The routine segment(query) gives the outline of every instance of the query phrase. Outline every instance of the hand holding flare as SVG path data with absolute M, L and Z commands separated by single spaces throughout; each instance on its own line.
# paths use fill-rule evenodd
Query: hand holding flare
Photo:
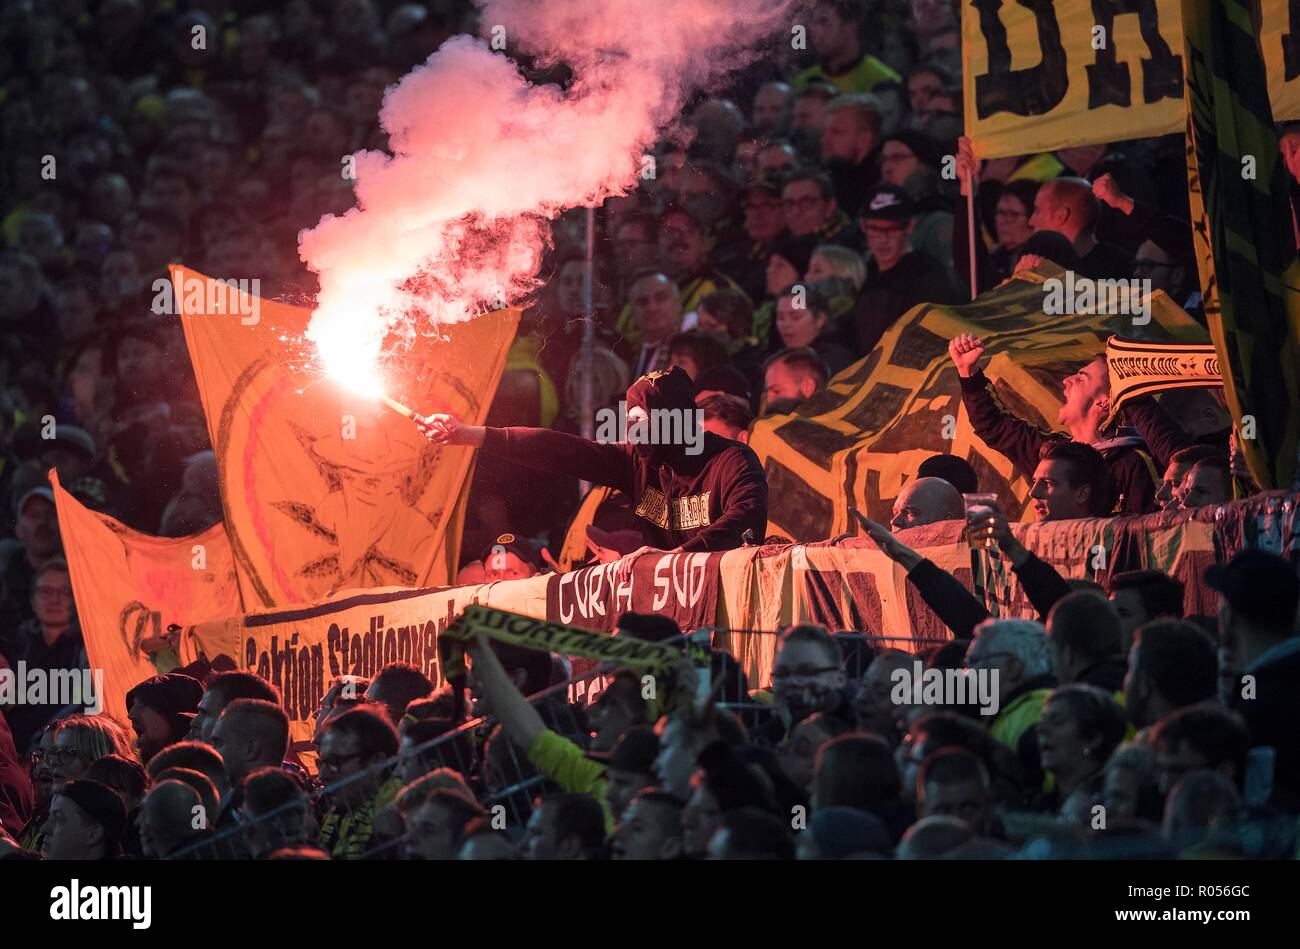
M 430 442 L 437 445 L 468 445 L 474 447 L 482 447 L 486 430 L 481 426 L 466 425 L 450 414 L 435 413 L 424 417 L 412 415 L 412 419 Z

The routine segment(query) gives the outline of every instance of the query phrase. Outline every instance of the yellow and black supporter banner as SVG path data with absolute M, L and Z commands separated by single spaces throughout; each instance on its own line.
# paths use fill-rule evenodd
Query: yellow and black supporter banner
M 1198 388 L 1223 387 L 1219 358 L 1213 344 L 1183 344 L 1150 342 L 1114 337 L 1107 342 L 1106 351 L 1110 388 L 1112 418 L 1128 400 L 1142 396 L 1153 395 L 1175 388 Z
M 370 677 L 388 662 L 411 661 L 438 685 L 447 677 L 438 649 L 449 628 L 466 629 L 458 617 L 510 616 L 510 624 L 486 625 L 497 638 L 512 636 L 517 644 L 577 655 L 574 665 L 612 660 L 630 667 L 665 662 L 672 647 L 638 643 L 632 653 L 611 653 L 637 641 L 574 627 L 549 611 L 556 605 L 546 594 L 554 575 L 450 589 L 376 590 L 326 597 L 303 608 L 255 613 L 187 628 L 181 642 L 181 661 L 228 656 L 234 666 L 262 675 L 280 689 L 297 751 L 310 750 L 317 700 L 334 677 L 345 673 Z M 714 646 L 733 652 L 752 684 L 769 682 L 777 638 L 771 632 L 802 621 L 890 637 L 889 645 L 915 652 L 952 635 L 907 579 L 905 571 L 862 536 L 804 545 L 773 545 L 732 550 L 709 562 L 712 625 L 734 632 L 715 635 Z M 1203 584 L 1204 568 L 1249 545 L 1292 557 L 1300 548 L 1300 505 L 1296 496 L 1276 493 L 1212 508 L 1149 515 L 1012 526 L 1019 540 L 1067 577 L 1084 577 L 1103 584 L 1116 572 L 1146 568 L 1165 570 L 1186 585 L 1185 612 L 1213 613 L 1216 594 Z M 982 553 L 973 563 L 961 521 L 901 530 L 900 539 L 972 588 L 997 616 L 1034 616 L 1014 574 L 1000 560 Z M 699 608 L 669 599 L 662 611 L 688 631 Z M 634 567 L 651 577 L 666 555 L 645 555 Z M 123 694 L 136 681 L 110 675 L 104 685 Z M 571 690 L 570 701 L 590 702 L 599 686 Z
M 470 605 L 444 630 L 445 639 L 465 641 L 482 635 L 494 640 L 523 648 L 551 652 L 602 662 L 611 662 L 628 668 L 641 675 L 660 675 L 683 656 L 680 646 L 668 645 L 625 636 L 621 637 L 478 605 Z M 444 648 L 443 673 L 451 679 L 464 670 L 462 650 Z
M 1260 60 L 1250 4 L 1239 0 L 1185 0 L 1183 7 L 1187 69 L 1186 122 L 1191 220 L 1207 324 L 1223 369 L 1225 392 L 1239 434 L 1252 433 L 1238 441 L 1255 482 L 1264 488 L 1289 489 L 1297 482 L 1297 449 L 1300 444 L 1300 263 L 1297 259 L 1295 222 L 1288 192 L 1290 178 L 1280 156 L 1274 120 L 1296 114 L 1279 105 L 1273 86 L 1274 66 L 1267 29 L 1263 37 L 1264 61 Z M 1290 3 L 1293 18 L 1300 22 L 1300 4 Z M 1300 43 L 1293 39 L 1288 49 L 1300 57 Z M 1264 16 L 1274 4 L 1264 3 Z
M 1183 17 L 1179 0 L 1017 0 L 962 0 L 962 20 L 965 126 L 978 158 L 1024 155 L 1092 144 L 1181 133 L 1185 123 Z M 1273 116 L 1279 119 L 1300 118 L 1300 5 L 1286 0 L 1260 0 L 1260 40 Z M 1223 0 L 1187 0 L 1205 12 L 1221 6 Z
M 792 414 L 768 416 L 756 422 L 749 444 L 763 462 L 769 484 L 769 533 L 802 542 L 831 537 L 853 529 L 849 508 L 855 505 L 875 521 L 888 522 L 896 496 L 924 459 L 939 452 L 959 455 L 975 468 L 982 490 L 998 492 L 1010 519 L 1022 517 L 1030 483 L 1009 461 L 974 434 L 963 409 L 958 378 L 947 349 L 949 340 L 963 332 L 978 335 L 985 341 L 986 374 L 1006 408 L 1039 428 L 1054 429 L 1061 404 L 1061 380 L 1104 351 L 1113 335 L 1138 336 L 1163 343 L 1205 343 L 1206 331 L 1159 290 L 1140 300 L 1144 313 L 1100 312 L 1096 304 L 1053 315 L 1044 312 L 1044 298 L 1062 270 L 1046 262 L 961 306 L 922 304 L 899 318 L 867 357 L 844 370 Z

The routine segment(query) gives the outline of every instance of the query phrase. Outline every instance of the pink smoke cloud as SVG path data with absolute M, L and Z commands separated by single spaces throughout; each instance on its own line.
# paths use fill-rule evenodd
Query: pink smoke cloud
M 462 320 L 531 291 L 549 235 L 549 221 L 565 209 L 596 203 L 632 188 L 642 168 L 641 159 L 695 88 L 707 88 L 750 59 L 749 48 L 784 25 L 779 18 L 789 4 L 765 0 L 488 0 L 481 4 L 484 34 L 502 26 L 512 46 L 544 63 L 566 62 L 575 76 L 568 90 L 528 83 L 510 60 L 477 37 L 456 36 L 386 92 L 380 114 L 392 154 L 364 150 L 354 157 L 356 207 L 340 216 L 328 215 L 300 235 L 300 257 L 319 275 L 320 293 L 308 334 L 330 372 L 361 389 L 377 389 L 376 362 L 387 333 L 410 341 L 440 322 Z

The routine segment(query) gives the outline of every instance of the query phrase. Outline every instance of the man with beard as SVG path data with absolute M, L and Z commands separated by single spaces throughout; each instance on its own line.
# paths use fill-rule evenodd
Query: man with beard
M 974 335 L 964 334 L 951 340 L 948 348 L 958 372 L 963 402 L 975 433 L 990 446 L 1010 459 L 1020 473 L 1038 481 L 1036 472 L 1044 462 L 1041 451 L 1048 442 L 1077 442 L 1099 451 L 1110 473 L 1116 498 L 1116 513 L 1141 514 L 1153 509 L 1157 475 L 1143 439 L 1133 430 L 1101 431 L 1102 424 L 1110 414 L 1110 387 L 1105 355 L 1098 356 L 1063 381 L 1063 403 L 1056 420 L 1067 429 L 1069 434 L 1046 432 L 1008 412 L 1000 403 L 992 384 L 980 368 L 985 344 Z M 1087 516 L 1083 513 L 1056 513 L 1056 518 Z
M 129 720 L 136 733 L 136 743 L 141 761 L 147 765 L 151 758 L 169 745 L 186 740 L 204 690 L 202 685 L 191 677 L 178 672 L 149 678 L 128 691 L 126 699 Z
M 791 413 L 814 394 L 824 388 L 831 374 L 824 361 L 811 348 L 803 347 L 798 349 L 784 349 L 769 359 L 764 370 L 766 406 L 763 414 L 768 415 Z
M 847 215 L 856 218 L 866 197 L 879 182 L 877 146 L 880 133 L 881 119 L 879 104 L 869 95 L 843 95 L 831 100 L 827 105 L 822 117 L 820 145 L 822 162 L 831 178 L 837 202 Z
M 716 249 L 720 266 L 729 273 L 734 274 L 742 291 L 752 300 L 760 300 L 765 294 L 766 265 L 774 244 L 786 227 L 780 185 L 772 178 L 760 175 L 750 182 L 744 191 L 742 204 L 744 239 L 726 243 Z M 743 335 L 750 335 L 747 326 Z
M 685 207 L 673 206 L 664 211 L 658 220 L 657 241 L 659 257 L 664 267 L 662 278 L 676 288 L 680 311 L 685 318 L 666 335 L 671 335 L 679 328 L 690 329 L 696 318 L 687 316 L 694 313 L 705 296 L 719 289 L 737 286 L 733 279 L 714 268 L 710 260 L 708 232 L 700 219 Z M 642 277 L 638 277 L 630 288 L 628 302 L 620 314 L 617 324 L 618 331 L 629 343 L 662 341 L 651 338 L 653 332 L 643 325 L 645 315 L 637 313 L 638 304 L 634 297 Z
M 3 584 L 13 602 L 23 610 L 21 618 L 26 619 L 34 615 L 33 590 L 37 568 L 63 550 L 52 491 L 49 487 L 40 486 L 27 491 L 21 498 L 16 508 L 16 522 L 14 534 L 21 546 L 21 552 L 16 551 L 11 557 L 4 571 Z
M 465 425 L 451 415 L 433 414 L 418 422 L 428 438 L 436 444 L 468 445 L 510 456 L 531 468 L 559 471 L 570 476 L 619 489 L 632 500 L 646 546 L 628 557 L 647 551 L 719 551 L 741 547 L 746 529 L 762 537 L 767 522 L 767 484 L 761 465 L 751 449 L 698 428 L 692 444 L 665 444 L 657 437 L 665 428 L 659 421 L 675 416 L 683 421 L 679 430 L 685 437 L 699 421 L 691 383 L 685 372 L 677 368 L 640 377 L 627 391 L 628 443 L 604 444 L 544 429 L 522 427 L 498 428 Z

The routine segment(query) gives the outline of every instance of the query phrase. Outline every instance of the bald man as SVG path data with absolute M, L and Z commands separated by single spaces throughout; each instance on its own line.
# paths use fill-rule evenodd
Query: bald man
M 1132 272 L 1132 258 L 1117 246 L 1096 240 L 1095 230 L 1100 208 L 1088 181 L 1077 178 L 1059 178 L 1043 184 L 1037 193 L 1029 223 L 1034 232 L 1055 231 L 1070 240 L 1078 254 L 1077 273 L 1092 279 L 1127 279 Z
M 853 511 L 859 522 L 881 551 L 905 569 L 908 580 L 943 623 L 949 627 L 958 639 L 971 639 L 975 627 L 990 616 L 982 601 L 972 594 L 965 583 L 898 539 L 897 535 L 859 512 Z M 1011 530 L 1004 513 L 996 504 L 985 508 L 977 517 L 987 523 L 1001 553 L 1008 559 L 1011 570 L 1016 574 L 1027 597 L 1044 620 L 1055 603 L 1070 592 L 1070 587 L 1051 565 L 1039 558 L 1020 543 Z M 922 491 L 932 491 L 941 500 L 945 495 L 941 488 L 925 486 Z M 964 503 L 958 493 L 958 517 L 965 521 Z M 938 481 L 942 479 L 916 479 L 909 487 L 920 481 Z M 938 517 L 930 523 L 949 518 Z
M 900 492 L 895 502 L 890 526 L 893 531 L 949 520 L 963 520 L 965 516 L 964 504 L 960 492 L 948 482 L 936 477 L 913 478 Z
M 141 847 L 145 857 L 153 859 L 162 859 L 199 839 L 207 833 L 208 819 L 199 795 L 192 787 L 178 780 L 169 779 L 157 783 L 144 798 L 139 817 Z

